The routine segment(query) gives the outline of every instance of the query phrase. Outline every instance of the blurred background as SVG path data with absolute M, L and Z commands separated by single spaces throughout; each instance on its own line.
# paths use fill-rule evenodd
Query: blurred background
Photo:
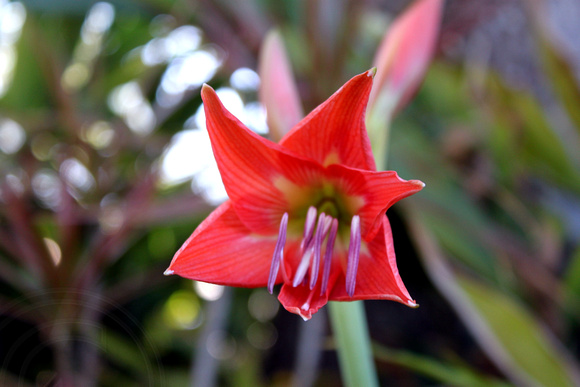
M 307 323 L 280 308 L 278 301 L 264 289 L 229 289 L 162 275 L 174 253 L 206 215 L 226 197 L 211 151 L 198 92 L 205 81 L 213 86 L 229 110 L 257 133 L 268 135 L 264 109 L 258 101 L 258 55 L 266 32 L 277 27 L 286 46 L 306 113 L 355 75 L 371 68 L 376 49 L 392 22 L 411 1 L 287 0 L 136 0 L 100 2 L 85 0 L 0 0 L 0 386 L 341 386 L 340 373 L 325 309 Z M 418 93 L 393 121 L 388 165 L 404 178 L 424 180 L 426 189 L 389 210 L 401 276 L 420 307 L 416 310 L 388 301 L 365 302 L 380 381 L 383 386 L 580 386 L 580 136 L 580 3 L 575 0 L 448 0 L 445 4 L 435 58 Z

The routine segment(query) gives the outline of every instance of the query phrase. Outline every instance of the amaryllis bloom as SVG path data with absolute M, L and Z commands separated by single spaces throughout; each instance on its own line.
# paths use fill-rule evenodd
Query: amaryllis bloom
M 278 298 L 286 309 L 307 319 L 329 301 L 346 301 L 366 299 L 391 299 L 410 306 L 416 306 L 400 278 L 396 264 L 391 229 L 385 211 L 396 202 L 422 189 L 424 184 L 417 180 L 404 181 L 393 171 L 377 172 L 364 122 L 365 109 L 375 73 L 374 69 L 354 77 L 332 96 L 301 121 L 276 144 L 252 132 L 226 110 L 211 87 L 204 85 L 202 91 L 208 130 L 217 164 L 230 199 L 215 210 L 195 231 L 175 255 L 166 273 L 215 284 L 246 287 L 267 287 L 271 293 L 275 285 L 282 284 Z

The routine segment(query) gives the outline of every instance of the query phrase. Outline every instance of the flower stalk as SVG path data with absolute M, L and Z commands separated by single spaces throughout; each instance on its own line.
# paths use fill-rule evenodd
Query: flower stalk
M 362 386 L 374 387 L 379 385 L 375 365 L 373 360 L 368 329 L 367 322 L 364 310 L 364 305 L 362 301 L 357 301 L 353 302 L 329 302 L 330 318 L 344 384 L 349 387 Z
M 435 47 L 443 4 L 443 0 L 421 0 L 414 3 L 393 25 L 386 35 L 376 56 L 374 65 L 378 68 L 377 81 L 371 92 L 366 122 L 377 170 L 386 170 L 388 159 L 389 141 L 392 118 L 410 99 L 416 91 L 427 69 Z M 344 382 L 348 386 L 378 386 L 377 375 L 372 356 L 367 322 L 362 301 L 345 303 L 332 302 L 329 304 L 331 320 Z

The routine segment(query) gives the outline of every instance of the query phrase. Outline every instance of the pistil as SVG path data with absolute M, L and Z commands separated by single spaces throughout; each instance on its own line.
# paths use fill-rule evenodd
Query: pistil
M 324 264 L 322 281 L 321 288 L 321 296 L 325 293 L 327 289 L 330 272 L 334 243 L 336 239 L 338 227 L 338 220 L 331 217 L 331 225 L 327 242 L 324 260 Z
M 310 243 L 305 249 L 301 260 L 295 273 L 293 281 L 293 287 L 296 287 L 302 283 L 304 279 L 310 265 L 310 261 L 312 256 L 314 252 L 313 240 L 311 239 Z
M 347 259 L 346 282 L 346 292 L 351 298 L 354 294 L 356 282 L 356 276 L 358 268 L 360 253 L 361 241 L 360 218 L 357 214 L 352 219 L 351 224 L 351 228 L 348 257 Z
M 304 230 L 303 239 L 301 243 L 301 252 L 303 253 L 305 249 L 308 245 L 310 243 L 316 222 L 317 210 L 315 206 L 310 206 L 307 213 L 305 225 Z
M 322 244 L 329 230 L 329 228 L 332 218 L 322 213 L 319 215 L 317 230 L 315 235 L 314 244 L 314 254 L 313 261 L 311 266 L 310 275 L 310 289 L 313 289 L 316 284 L 318 277 L 321 258 L 321 254 Z

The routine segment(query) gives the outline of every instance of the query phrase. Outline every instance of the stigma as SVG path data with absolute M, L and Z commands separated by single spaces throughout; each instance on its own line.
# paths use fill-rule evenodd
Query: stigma
M 311 291 L 320 283 L 320 296 L 324 295 L 327 291 L 333 260 L 333 251 L 338 231 L 338 219 L 317 210 L 315 206 L 311 206 L 307 213 L 304 226 L 304 230 L 299 252 L 301 258 L 293 274 L 293 278 L 289 278 L 284 269 L 283 263 L 289 214 L 285 212 L 280 222 L 279 233 L 273 255 L 267 287 L 270 293 L 272 293 L 281 265 L 285 283 L 291 283 L 293 287 L 302 286 L 308 286 Z M 346 292 L 351 298 L 354 294 L 361 246 L 361 236 L 360 219 L 359 215 L 354 215 L 351 220 L 350 231 L 350 237 L 345 278 L 345 286 Z M 312 291 L 307 302 L 303 305 L 303 309 L 307 310 L 311 299 L 314 295 Z

